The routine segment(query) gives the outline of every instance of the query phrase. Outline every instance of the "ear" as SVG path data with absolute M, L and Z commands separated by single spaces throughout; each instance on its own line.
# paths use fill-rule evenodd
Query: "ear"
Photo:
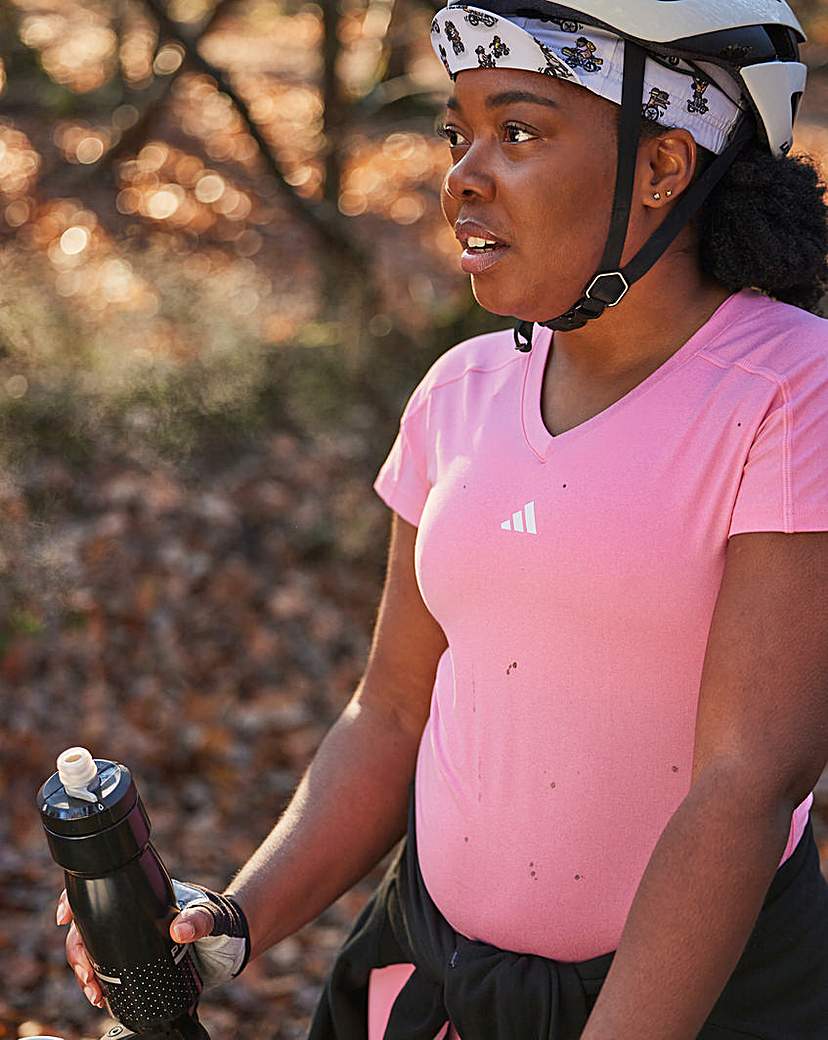
M 698 159 L 698 150 L 694 137 L 686 129 L 671 129 L 644 141 L 642 145 L 644 164 L 641 201 L 644 206 L 656 209 L 674 203 L 693 181 Z M 654 198 L 657 193 L 661 199 Z

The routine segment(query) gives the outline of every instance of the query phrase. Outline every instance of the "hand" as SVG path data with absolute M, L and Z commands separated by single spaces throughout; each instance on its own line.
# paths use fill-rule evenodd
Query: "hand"
M 61 925 L 71 922 L 65 945 L 67 961 L 73 969 L 78 983 L 90 1003 L 98 1007 L 104 1007 L 104 999 L 93 968 L 84 944 L 73 920 L 66 893 L 65 888 L 59 897 L 56 914 L 56 924 Z
M 171 924 L 170 933 L 176 941 L 193 942 L 193 955 L 205 989 L 220 984 L 238 976 L 248 963 L 251 947 L 249 927 L 243 910 L 232 895 L 223 895 L 191 882 L 180 882 L 171 878 L 177 904 L 182 910 Z M 192 936 L 187 933 L 188 927 L 193 929 Z
M 177 905 L 182 908 L 170 924 L 170 936 L 176 942 L 194 944 L 192 951 L 196 967 L 205 989 L 222 983 L 239 975 L 249 961 L 250 947 L 249 929 L 243 911 L 233 898 L 220 895 L 205 887 L 172 879 Z M 90 1003 L 100 1008 L 104 1007 L 104 998 L 87 951 L 75 924 L 65 888 L 58 899 L 56 918 L 57 925 L 71 924 L 65 943 L 67 960 L 74 971 L 79 985 Z

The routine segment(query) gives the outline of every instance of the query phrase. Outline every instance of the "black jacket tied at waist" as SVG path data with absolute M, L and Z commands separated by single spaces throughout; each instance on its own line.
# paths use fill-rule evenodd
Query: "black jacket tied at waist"
M 583 962 L 561 962 L 535 955 L 512 952 L 457 934 L 434 904 L 424 884 L 418 863 L 415 825 L 414 784 L 410 789 L 407 835 L 375 893 L 362 912 L 337 957 L 317 1007 L 307 1040 L 367 1040 L 370 970 L 404 962 L 416 968 L 394 1002 L 383 1040 L 432 1040 L 449 1019 L 464 1040 L 578 1040 L 615 955 L 615 950 Z M 828 1040 L 828 884 L 823 874 L 810 820 L 794 852 L 776 872 L 744 952 L 697 1040 Z
M 407 835 L 377 890 L 357 920 L 335 962 L 312 1023 L 307 1040 L 367 1040 L 368 983 L 371 969 L 411 962 L 416 968 L 394 1002 L 383 1040 L 432 1040 L 449 1019 L 466 1040 L 578 1040 L 615 952 L 611 952 L 583 962 L 560 962 L 534 955 L 514 953 L 483 942 L 471 940 L 454 930 L 435 905 L 423 882 L 417 855 L 413 783 L 409 803 Z

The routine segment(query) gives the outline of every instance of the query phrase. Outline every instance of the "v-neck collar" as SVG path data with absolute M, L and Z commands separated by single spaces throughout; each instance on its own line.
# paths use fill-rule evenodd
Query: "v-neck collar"
M 553 333 L 549 328 L 537 327 L 525 374 L 521 399 L 522 423 L 526 441 L 532 450 L 543 460 L 556 448 L 586 435 L 619 413 L 691 358 L 736 317 L 736 302 L 751 291 L 743 290 L 729 296 L 695 333 L 654 371 L 620 398 L 592 417 L 557 435 L 552 435 L 542 419 L 541 394 L 544 376 L 551 352 Z

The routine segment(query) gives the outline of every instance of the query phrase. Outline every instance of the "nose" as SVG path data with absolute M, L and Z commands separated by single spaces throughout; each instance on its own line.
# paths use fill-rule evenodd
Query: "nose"
M 447 172 L 444 183 L 444 189 L 449 197 L 458 201 L 465 201 L 474 197 L 489 201 L 494 196 L 494 181 L 489 163 L 485 159 L 482 148 L 473 143 L 468 147 L 463 155 Z

